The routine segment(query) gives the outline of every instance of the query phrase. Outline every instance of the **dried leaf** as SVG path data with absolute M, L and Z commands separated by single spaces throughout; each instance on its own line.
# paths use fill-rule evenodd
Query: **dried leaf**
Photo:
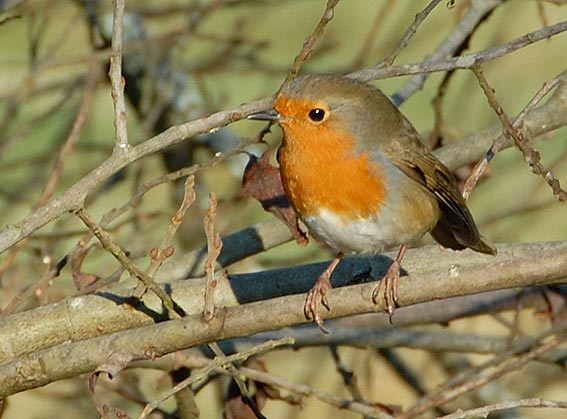
M 106 361 L 101 364 L 94 372 L 89 379 L 89 388 L 93 393 L 97 381 L 100 374 L 104 373 L 108 374 L 109 378 L 113 378 L 117 375 L 133 361 L 135 357 L 132 353 L 124 350 L 116 350 L 110 354 Z
M 371 404 L 373 405 L 373 406 L 380 409 L 389 415 L 393 416 L 397 416 L 403 412 L 403 409 L 398 405 L 387 404 L 376 402 Z
M 224 419 L 257 419 L 257 415 L 255 414 L 253 410 L 243 399 L 240 394 L 226 401 L 225 406 Z M 260 410 L 263 406 L 259 406 L 256 400 L 256 397 L 254 397 L 254 401 Z
M 241 394 L 237 383 L 233 380 L 231 380 L 227 393 L 226 398 L 224 416 L 225 419 L 257 419 L 261 415 L 260 411 L 264 408 L 267 400 L 267 394 L 263 391 L 264 384 L 254 382 L 250 380 L 246 380 L 246 384 L 249 389 L 253 387 L 255 390 L 252 400 L 245 400 Z M 248 366 L 254 365 L 253 367 L 263 371 L 266 371 L 265 365 L 259 361 L 249 358 L 244 364 Z M 252 405 L 252 404 L 256 406 L 256 412 Z
M 266 150 L 259 159 L 255 156 L 249 153 L 249 161 L 247 165 L 243 176 L 242 187 L 245 194 L 258 200 L 266 211 L 269 211 L 286 224 L 292 233 L 296 241 L 300 245 L 305 246 L 308 242 L 307 232 L 306 228 L 296 215 L 287 198 L 283 187 L 279 170 L 269 162 L 269 150 Z
M 260 412 L 264 407 L 268 399 L 277 400 L 281 400 L 293 405 L 299 405 L 302 399 L 293 395 L 284 397 L 280 393 L 278 389 L 267 384 L 248 380 L 246 382 L 248 388 L 254 388 L 255 390 L 252 401 L 257 408 L 257 412 L 255 413 L 249 402 L 242 397 L 238 386 L 233 379 L 229 386 L 226 397 L 224 419 L 255 419 L 262 417 Z M 265 364 L 257 358 L 249 358 L 243 365 L 265 372 L 268 372 Z
M 72 277 L 77 290 L 81 291 L 90 286 L 100 279 L 100 277 L 94 274 L 86 273 L 81 270 L 83 261 L 88 251 L 83 242 L 79 242 L 71 254 L 70 260 L 70 264 L 72 273 Z
M 567 319 L 567 301 L 564 292 L 565 288 L 560 286 L 551 286 L 544 289 L 543 296 L 547 304 L 546 309 L 538 311 L 536 315 L 548 317 L 554 325 L 566 323 Z

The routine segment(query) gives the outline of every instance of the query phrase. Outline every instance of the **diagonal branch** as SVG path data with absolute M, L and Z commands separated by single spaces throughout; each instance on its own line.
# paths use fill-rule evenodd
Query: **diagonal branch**
M 304 42 L 301 50 L 294 60 L 292 66 L 286 79 L 288 81 L 296 77 L 299 72 L 302 65 L 309 57 L 312 54 L 314 46 L 317 41 L 322 35 L 327 25 L 334 17 L 334 10 L 340 0 L 327 0 L 327 4 L 322 16 L 314 29 L 312 34 L 307 37 Z
M 531 32 L 500 45 L 490 48 L 456 57 L 412 64 L 406 64 L 388 67 L 383 67 L 379 64 L 350 74 L 350 76 L 359 80 L 366 81 L 398 76 L 443 71 L 449 71 L 459 69 L 469 69 L 484 62 L 498 58 L 520 49 L 534 43 L 567 31 L 567 20 L 535 31 Z
M 541 176 L 551 186 L 553 193 L 559 201 L 567 201 L 567 192 L 561 188 L 560 184 L 551 171 L 548 171 L 541 162 L 541 154 L 528 144 L 530 138 L 526 138 L 521 129 L 523 125 L 523 121 L 522 116 L 529 111 L 522 112 L 520 116 L 513 123 L 498 102 L 495 95 L 494 90 L 487 81 L 480 66 L 475 66 L 472 69 L 491 106 L 501 121 L 503 126 L 503 136 L 509 139 L 512 139 L 517 148 L 521 151 L 526 161 L 529 165 L 533 173 Z M 548 91 L 564 79 L 567 74 L 567 70 L 564 71 L 550 83 L 542 89 L 544 93 Z M 500 143 L 496 146 L 491 148 L 490 156 L 500 148 Z M 535 99 L 539 99 L 540 95 L 536 94 Z

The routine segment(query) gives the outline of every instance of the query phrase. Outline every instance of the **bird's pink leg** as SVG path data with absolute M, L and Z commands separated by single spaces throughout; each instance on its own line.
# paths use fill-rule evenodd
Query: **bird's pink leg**
M 343 252 L 339 252 L 324 271 L 321 274 L 314 285 L 308 293 L 304 307 L 304 312 L 307 319 L 311 319 L 323 330 L 322 326 L 323 322 L 318 312 L 317 305 L 317 300 L 320 299 L 322 305 L 330 312 L 330 307 L 327 298 L 327 293 L 332 287 L 330 281 L 331 274 L 335 269 L 344 256 Z
M 384 282 L 384 293 L 385 309 L 391 321 L 391 318 L 397 306 L 398 290 L 397 281 L 400 275 L 401 262 L 405 254 L 407 248 L 405 244 L 401 245 L 397 256 L 380 282 L 374 289 L 372 293 L 372 300 L 376 305 L 382 284 Z

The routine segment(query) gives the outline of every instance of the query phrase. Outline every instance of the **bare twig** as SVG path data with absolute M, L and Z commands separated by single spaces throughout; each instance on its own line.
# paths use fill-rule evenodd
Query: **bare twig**
M 542 343 L 540 339 L 536 339 L 537 344 L 532 345 L 527 352 L 515 359 L 511 359 L 510 355 L 519 352 L 516 350 L 512 351 L 508 351 L 492 360 L 477 368 L 475 374 L 471 377 L 467 377 L 460 383 L 457 376 L 438 390 L 431 392 L 418 401 L 414 406 L 399 416 L 402 419 L 412 418 L 427 411 L 432 408 L 448 402 L 464 394 L 481 387 L 505 375 L 517 370 L 522 367 L 528 362 L 555 348 L 566 340 L 562 330 L 560 333 L 556 334 L 548 341 Z M 487 372 L 488 368 L 496 364 L 496 366 Z
M 113 0 L 114 7 L 113 18 L 113 27 L 111 45 L 110 65 L 109 74 L 112 90 L 112 97 L 114 105 L 114 113 L 115 135 L 116 143 L 114 152 L 123 152 L 127 151 L 129 147 L 126 120 L 126 108 L 124 94 L 124 89 L 125 81 L 122 75 L 122 50 L 123 28 L 123 18 L 124 14 L 125 0 Z
M 343 383 L 350 393 L 355 401 L 364 403 L 365 401 L 361 391 L 358 385 L 356 376 L 343 362 L 338 351 L 337 345 L 328 345 L 331 352 L 337 371 L 342 377 Z
M 434 9 L 442 0 L 431 0 L 431 2 L 421 11 L 416 15 L 413 22 L 408 28 L 402 37 L 394 48 L 384 59 L 378 66 L 390 66 L 394 61 L 403 49 L 407 46 L 419 27 Z
M 299 72 L 302 65 L 309 57 L 313 53 L 313 48 L 316 42 L 323 33 L 326 26 L 332 19 L 334 15 L 334 9 L 340 0 L 327 0 L 327 4 L 322 16 L 311 35 L 306 38 L 304 42 L 301 50 L 295 58 L 286 80 L 287 81 L 291 80 L 296 77 Z
M 44 204 L 51 197 L 62 174 L 65 162 L 67 158 L 74 148 L 79 138 L 83 128 L 88 118 L 89 110 L 90 110 L 96 87 L 101 75 L 98 60 L 93 58 L 89 66 L 89 72 L 82 99 L 78 109 L 76 117 L 71 131 L 59 151 L 52 171 L 45 185 L 40 198 L 34 206 L 36 208 Z
M 269 341 L 245 351 L 233 355 L 216 357 L 215 359 L 209 361 L 207 365 L 199 370 L 194 371 L 190 377 L 175 386 L 162 394 L 143 409 L 137 419 L 144 419 L 162 403 L 178 391 L 188 386 L 205 378 L 212 373 L 230 364 L 237 362 L 241 362 L 251 357 L 271 350 L 277 347 L 291 345 L 293 344 L 293 338 L 283 338 L 276 341 Z
M 484 157 L 475 166 L 471 174 L 464 185 L 463 195 L 466 200 L 477 183 L 488 166 L 489 160 L 505 146 L 504 141 L 507 137 L 502 133 L 494 142 Z M 512 126 L 514 130 L 519 130 L 524 124 L 525 119 L 530 112 L 536 107 L 545 96 L 563 80 L 564 80 L 567 74 L 567 70 L 565 70 L 553 79 L 544 83 L 542 87 L 538 91 L 513 122 Z M 495 99 L 490 99 L 494 102 Z M 490 95 L 491 90 L 488 91 Z
M 443 100 L 445 97 L 449 83 L 455 72 L 447 72 L 444 76 L 437 90 L 437 95 L 431 100 L 435 117 L 434 121 L 434 125 L 428 137 L 424 142 L 431 149 L 435 149 L 440 146 L 443 135 L 444 122 L 443 113 Z
M 149 277 L 153 278 L 163 262 L 173 254 L 174 250 L 173 246 L 170 244 L 174 236 L 185 217 L 186 212 L 195 200 L 194 183 L 194 176 L 192 175 L 187 177 L 184 186 L 184 196 L 180 206 L 175 214 L 171 219 L 166 233 L 159 246 L 150 252 L 152 259 L 151 263 L 147 270 Z
M 434 52 L 425 57 L 425 62 L 431 62 L 455 55 L 456 52 L 471 35 L 486 17 L 490 13 L 504 1 L 502 0 L 476 0 L 470 2 L 470 6 L 465 14 L 451 32 L 437 48 Z M 395 102 L 398 106 L 416 91 L 422 88 L 429 75 L 426 73 L 417 73 L 403 84 L 393 96 Z
M 513 124 L 498 102 L 495 96 L 494 91 L 484 76 L 480 66 L 474 66 L 472 69 L 478 80 L 487 98 L 490 105 L 495 111 L 502 123 L 504 131 L 503 136 L 513 139 L 516 146 L 522 153 L 526 161 L 534 174 L 540 175 L 549 184 L 553 191 L 553 193 L 559 201 L 567 201 L 567 192 L 561 188 L 560 184 L 553 174 L 545 168 L 541 162 L 541 154 L 528 144 L 530 139 L 525 137 L 524 133 L 521 129 L 524 119 L 519 119 Z M 546 85 L 536 95 L 533 100 L 537 103 L 547 92 L 567 75 L 567 71 L 563 71 L 549 89 Z M 529 108 L 523 115 L 524 116 L 529 110 Z M 531 104 L 530 109 L 535 106 Z
M 216 211 L 217 203 L 215 194 L 211 192 L 209 195 L 209 208 L 204 220 L 204 225 L 207 241 L 207 258 L 205 264 L 205 271 L 206 281 L 204 299 L 204 305 L 203 316 L 206 321 L 210 321 L 214 315 L 214 291 L 217 285 L 217 280 L 215 277 L 215 264 L 222 248 L 222 242 L 220 236 L 215 230 L 214 225 L 214 221 L 216 217 Z
M 499 123 L 491 127 L 481 131 L 472 133 L 466 136 L 459 141 L 448 144 L 441 148 L 434 151 L 434 153 L 449 169 L 453 170 L 466 164 L 477 161 L 484 157 L 494 142 L 502 133 L 502 124 Z M 530 113 L 525 119 L 524 126 L 534 138 L 541 135 L 545 132 L 550 132 L 567 124 L 567 82 L 564 81 L 558 84 L 554 92 L 546 103 L 534 109 Z M 513 140 L 506 140 L 503 147 L 509 147 L 514 145 Z M 466 147 L 462 146 L 466 143 Z
M 346 400 L 304 384 L 298 384 L 279 376 L 254 369 L 246 367 L 242 367 L 238 370 L 247 377 L 255 381 L 266 383 L 274 387 L 282 388 L 302 396 L 309 397 L 314 397 L 332 406 L 342 409 L 347 409 L 354 412 L 359 413 L 372 418 L 385 419 L 393 419 L 393 416 L 382 409 L 376 407 L 371 404 L 364 403 L 352 400 Z
M 130 148 L 128 153 L 111 156 L 104 162 L 60 195 L 44 205 L 17 223 L 9 226 L 0 233 L 0 253 L 31 234 L 39 228 L 52 221 L 63 213 L 79 207 L 82 203 L 85 196 L 119 170 L 140 159 L 157 151 L 178 143 L 184 139 L 225 125 L 233 121 L 242 119 L 249 113 L 266 108 L 271 100 L 264 99 L 259 101 L 248 103 L 232 109 L 215 113 L 184 124 L 172 127 L 139 145 Z
M 44 271 L 39 279 L 34 284 L 13 297 L 3 310 L 2 315 L 3 317 L 11 315 L 21 303 L 32 296 L 40 297 L 50 285 L 52 281 L 59 272 L 58 269 L 49 266 Z M 44 260 L 47 259 L 50 266 L 51 256 L 44 255 Z
M 218 164 L 226 161 L 230 158 L 241 153 L 249 145 L 254 141 L 252 140 L 244 139 L 234 150 L 223 153 L 220 152 L 206 162 L 193 164 L 189 167 L 185 167 L 173 172 L 165 174 L 142 184 L 140 188 L 133 195 L 128 202 L 120 207 L 112 209 L 103 216 L 100 224 L 104 229 L 113 221 L 129 210 L 139 205 L 144 195 L 152 189 L 158 186 L 175 181 L 184 177 L 189 177 L 193 176 L 201 170 L 214 167 Z
M 537 398 L 529 398 L 531 399 L 511 400 L 485 406 L 478 408 L 466 410 L 459 410 L 451 414 L 436 418 L 437 419 L 464 419 L 471 418 L 488 417 L 491 413 L 499 411 L 521 408 L 552 408 L 567 409 L 567 401 L 546 400 Z
M 253 399 L 252 395 L 246 384 L 245 379 L 239 372 L 232 362 L 224 363 L 223 367 L 226 371 L 232 378 L 237 385 L 239 389 L 241 396 L 245 401 L 246 404 L 251 408 L 255 415 L 259 419 L 266 419 L 264 415 L 261 413 Z M 208 346 L 214 353 L 216 358 L 226 358 L 226 356 L 220 347 L 216 342 L 211 342 Z
M 566 31 L 567 29 L 567 21 L 563 21 L 551 26 L 535 31 L 531 32 L 495 47 L 486 49 L 473 53 L 447 59 L 441 59 L 412 64 L 406 64 L 388 67 L 382 67 L 378 65 L 349 74 L 349 77 L 355 78 L 359 80 L 366 81 L 398 76 L 443 71 L 448 71 L 458 69 L 469 69 L 481 63 L 503 56 L 526 46 Z
M 373 43 L 381 32 L 380 31 L 383 27 L 383 23 L 385 20 L 394 10 L 391 6 L 391 4 L 383 3 L 382 7 L 378 11 L 374 19 L 370 29 L 356 56 L 355 57 L 349 67 L 353 70 L 362 67 L 368 58 L 369 53 Z
M 168 311 L 170 316 L 179 316 L 178 309 L 170 296 L 144 272 L 137 268 L 133 262 L 126 254 L 122 248 L 113 242 L 109 234 L 105 231 L 95 222 L 90 214 L 83 208 L 74 211 L 77 215 L 99 240 L 105 249 L 111 253 L 132 276 L 141 280 L 144 285 L 159 297 Z

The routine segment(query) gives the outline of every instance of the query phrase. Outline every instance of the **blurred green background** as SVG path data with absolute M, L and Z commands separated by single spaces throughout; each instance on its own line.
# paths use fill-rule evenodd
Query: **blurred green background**
M 18 221 L 33 210 L 52 171 L 56 155 L 71 130 L 91 67 L 102 71 L 78 142 L 66 161 L 55 193 L 61 193 L 110 156 L 114 142 L 113 107 L 106 72 L 107 47 L 96 48 L 82 2 L 31 0 L 2 11 L 0 31 L 0 211 L 3 226 Z M 125 50 L 159 70 L 165 61 L 167 70 L 191 85 L 194 108 L 179 108 L 168 124 L 184 122 L 198 116 L 271 95 L 278 88 L 304 40 L 316 25 L 324 8 L 325 1 L 148 1 L 127 1 L 126 12 L 135 15 L 147 34 L 136 43 L 125 44 Z M 557 203 L 545 181 L 531 173 L 520 152 L 512 148 L 499 153 L 492 162 L 490 174 L 473 192 L 469 203 L 483 234 L 495 242 L 567 240 L 567 215 L 565 204 Z M 349 72 L 377 63 L 391 51 L 416 14 L 427 4 L 423 1 L 343 0 L 302 72 Z M 176 257 L 205 243 L 202 222 L 210 190 L 219 196 L 217 225 L 221 234 L 227 234 L 271 217 L 254 201 L 241 195 L 240 179 L 246 159 L 242 155 L 198 173 L 197 199 L 176 239 Z M 506 113 L 514 117 L 544 83 L 566 67 L 567 37 L 561 34 L 485 64 L 484 71 Z M 85 228 L 73 215 L 65 214 L 2 257 L 0 303 L 2 309 L 41 278 L 48 268 L 73 248 Z M 158 245 L 180 200 L 174 184 L 165 184 L 147 193 L 139 206 L 120 219 L 111 230 L 114 239 L 139 257 L 141 267 L 148 265 L 147 251 Z M 467 52 L 492 47 L 536 29 L 567 19 L 567 7 L 546 2 L 517 0 L 502 4 L 474 33 Z M 2 418 L 91 418 L 99 417 L 83 379 L 64 381 L 11 397 Z M 443 104 L 444 119 L 443 140 L 447 143 L 500 123 L 470 71 L 458 71 L 451 79 Z M 356 373 L 360 384 L 369 400 L 408 407 L 418 396 L 399 380 L 394 372 L 370 349 L 341 348 L 344 360 Z M 279 351 L 263 357 L 270 371 L 347 398 L 329 353 L 315 347 L 298 351 Z M 132 164 L 120 179 L 116 179 L 92 195 L 88 208 L 97 218 L 128 201 L 141 184 L 169 171 L 160 153 Z M 444 41 L 467 9 L 469 2 L 457 1 L 454 8 L 442 3 L 433 11 L 395 63 L 418 63 Z M 97 397 L 134 415 L 140 408 L 112 389 L 132 385 L 149 401 L 168 386 L 160 372 L 128 371 L 97 389 Z M 312 242 L 306 249 L 292 242 L 232 266 L 230 272 L 259 270 L 330 258 L 327 250 Z M 141 106 L 129 105 L 127 117 L 130 142 L 137 144 L 160 130 L 148 123 L 160 102 L 158 76 L 143 78 Z M 434 125 L 433 99 L 444 75 L 434 73 L 420 90 L 400 107 L 425 138 Z M 519 382 L 509 375 L 501 387 L 518 397 L 567 397 L 562 372 L 552 369 L 544 375 L 534 373 L 534 382 Z M 567 129 L 563 127 L 533 141 L 545 164 L 563 184 L 567 184 Z M 308 398 L 302 407 L 290 407 L 283 402 L 269 401 L 264 413 L 270 418 L 355 417 Z M 259 129 L 256 123 L 245 121 L 231 124 L 222 144 L 178 151 L 187 154 L 185 163 L 208 162 L 217 150 L 234 148 L 240 137 L 255 137 Z M 68 268 L 59 277 L 37 290 L 17 310 L 55 301 L 76 293 Z M 434 387 L 448 373 L 430 362 L 431 353 L 400 348 L 399 353 Z M 92 249 L 82 268 L 105 279 L 118 269 L 117 263 L 101 249 Z M 222 383 L 201 390 L 197 399 L 203 418 L 220 417 Z M 451 323 L 451 329 L 506 334 L 507 329 L 484 318 Z M 392 95 L 409 77 L 398 77 L 373 83 Z M 94 13 L 104 24 L 111 12 L 111 1 L 94 3 Z M 550 410 L 528 411 L 524 417 L 559 418 L 565 414 Z M 525 330 L 538 330 L 541 320 L 523 313 Z M 267 139 L 275 149 L 281 134 L 277 127 Z M 471 363 L 485 358 L 469 356 Z

